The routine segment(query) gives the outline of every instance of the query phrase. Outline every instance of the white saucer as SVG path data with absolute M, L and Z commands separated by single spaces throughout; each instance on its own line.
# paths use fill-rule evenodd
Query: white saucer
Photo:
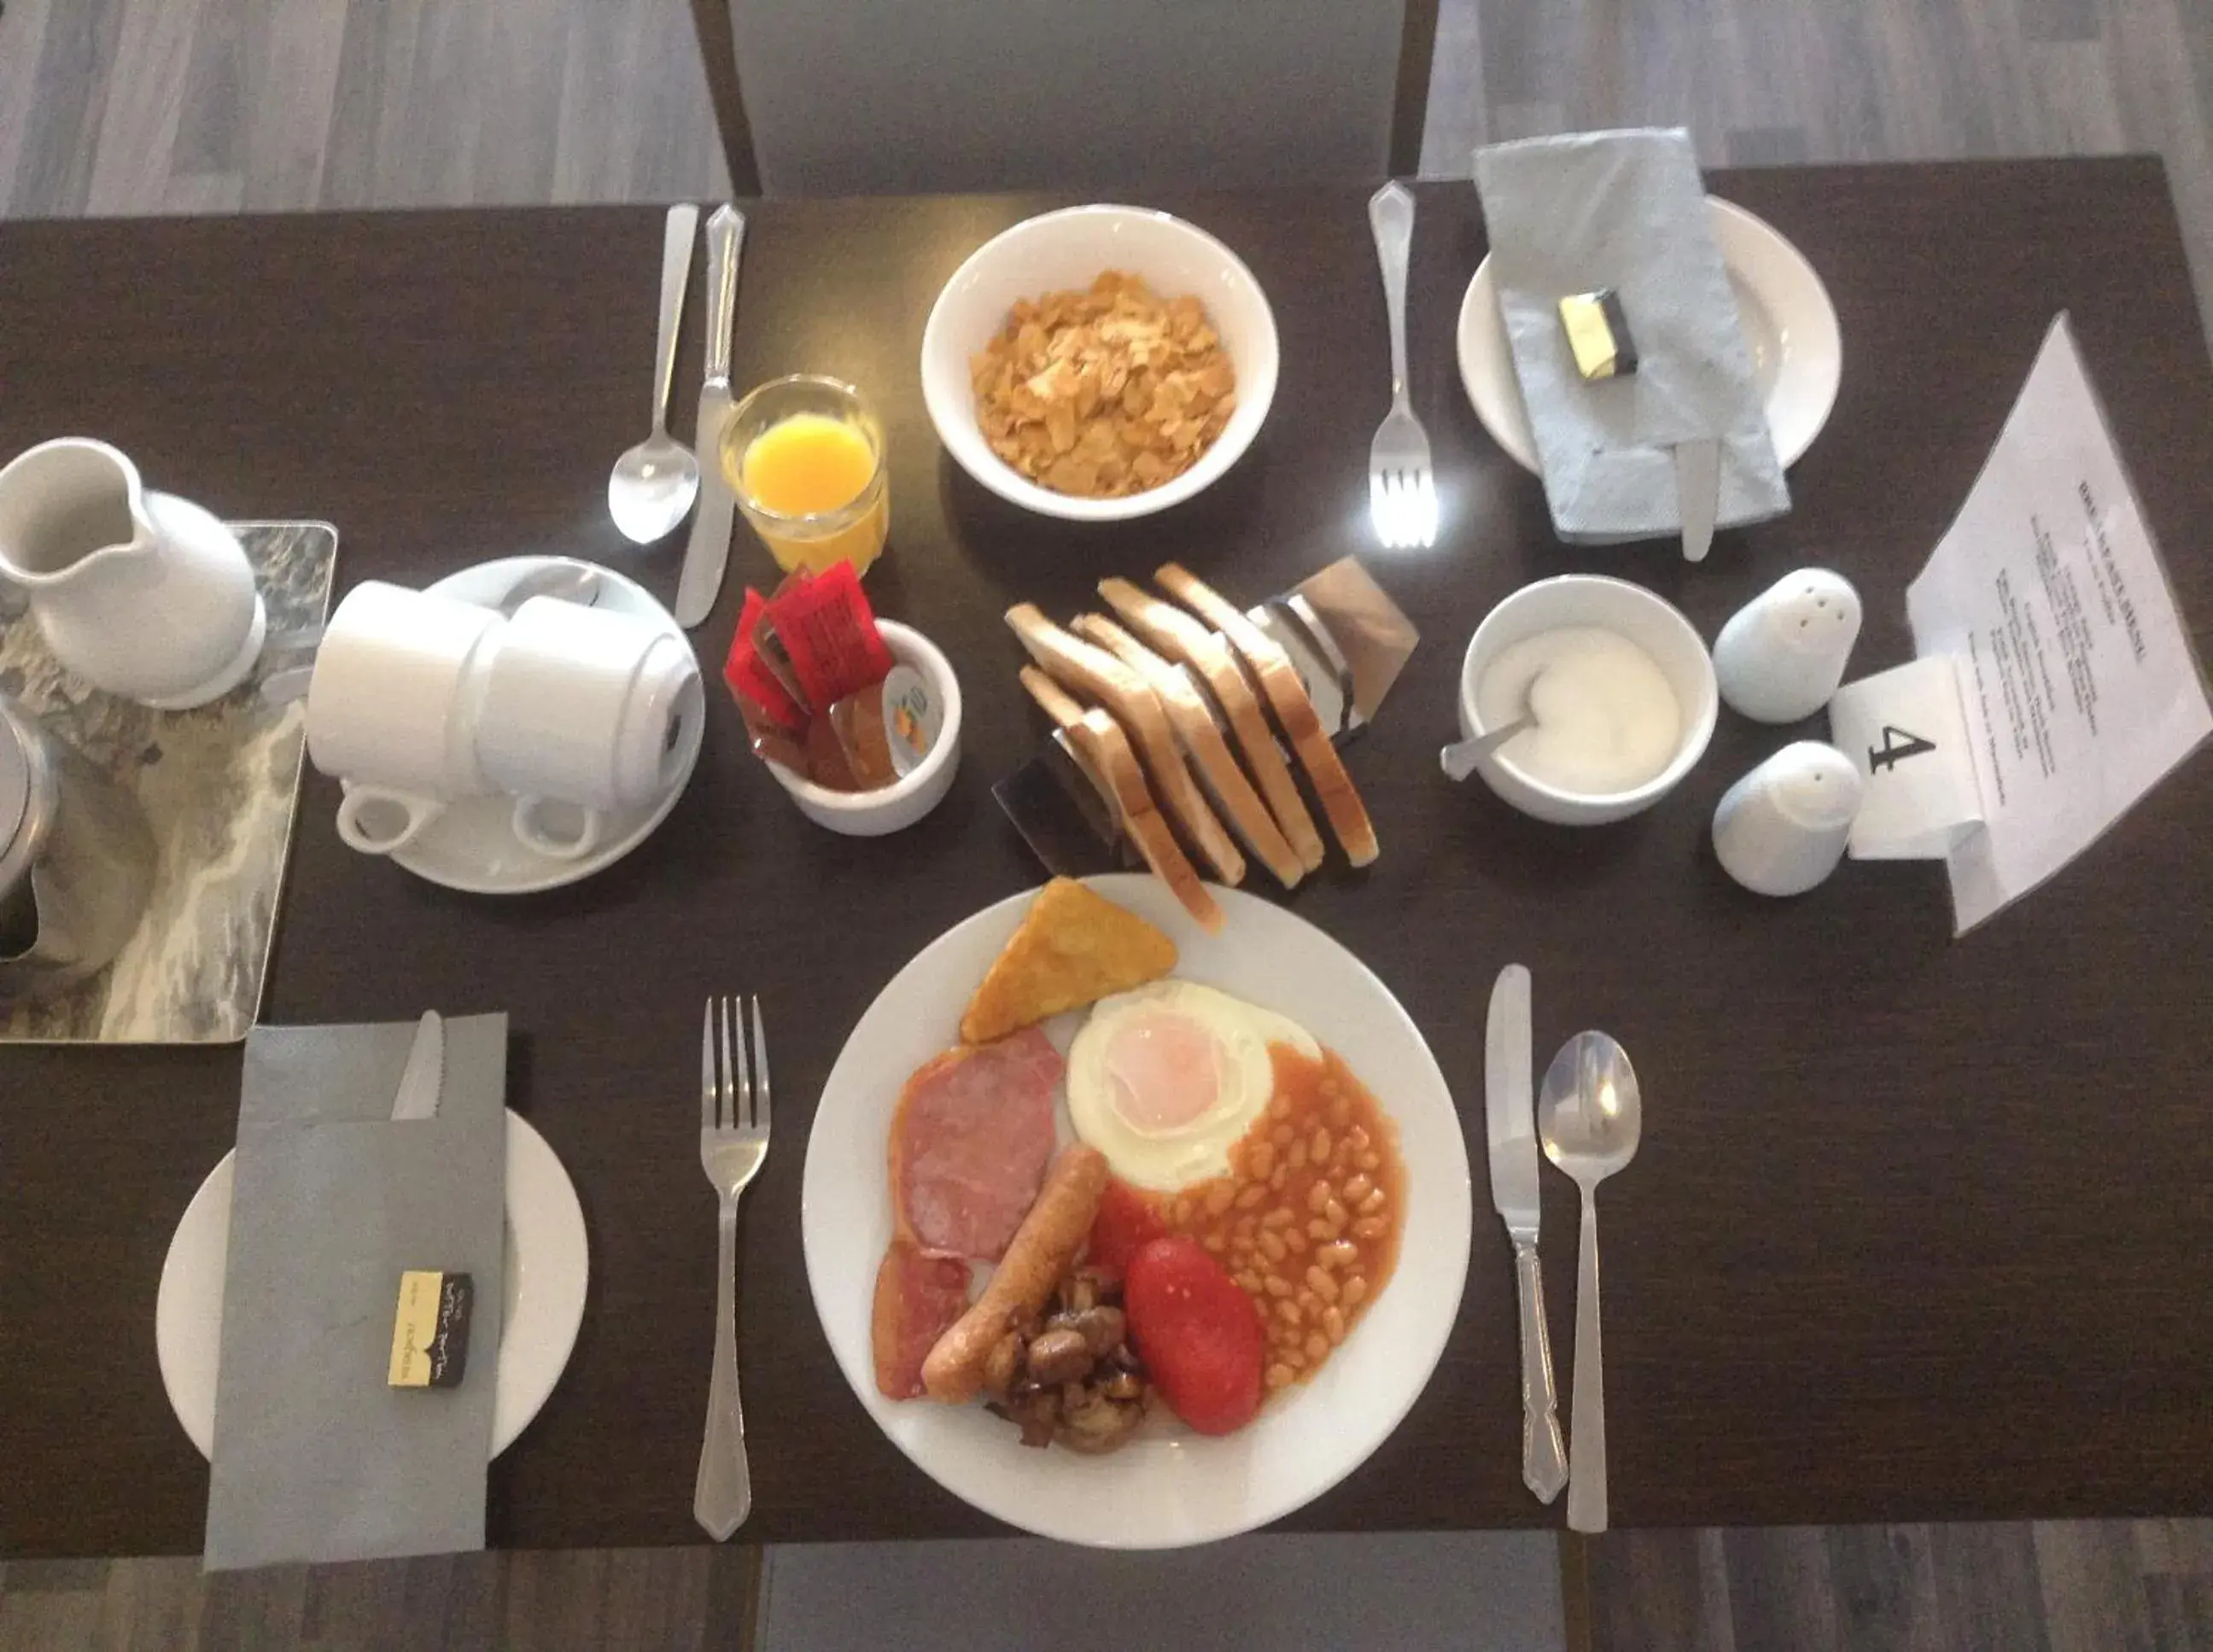
M 467 893 L 526 894 L 559 887 L 600 872 L 632 850 L 661 824 L 687 786 L 699 754 L 704 718 L 690 721 L 674 780 L 662 797 L 633 810 L 617 812 L 606 821 L 602 844 L 589 854 L 570 860 L 546 856 L 521 843 L 512 830 L 513 799 L 500 794 L 455 802 L 412 843 L 388 858 L 430 882 Z M 570 559 L 543 556 L 521 556 L 494 560 L 454 573 L 426 588 L 430 594 L 496 607 L 520 580 L 542 566 Z M 690 649 L 690 641 L 674 619 L 644 589 L 619 572 L 600 566 L 596 607 L 649 619 Z
M 588 1244 L 579 1201 L 558 1156 L 528 1123 L 510 1110 L 506 1115 L 505 1252 L 491 1455 L 503 1452 L 539 1412 L 564 1369 L 581 1325 L 588 1275 Z M 223 1159 L 197 1191 L 172 1239 L 158 1287 L 155 1332 L 161 1375 L 179 1422 L 203 1455 L 211 1454 L 235 1151 Z
M 1739 206 L 1709 196 L 1711 226 L 1737 298 L 1744 335 L 1779 460 L 1786 469 L 1801 458 L 1826 424 L 1838 393 L 1841 373 L 1841 335 L 1833 304 L 1814 267 L 1787 239 L 1760 218 Z M 1486 256 L 1478 267 L 1463 299 L 1456 330 L 1457 355 L 1462 382 L 1481 423 L 1503 450 L 1533 474 L 1540 467 Z

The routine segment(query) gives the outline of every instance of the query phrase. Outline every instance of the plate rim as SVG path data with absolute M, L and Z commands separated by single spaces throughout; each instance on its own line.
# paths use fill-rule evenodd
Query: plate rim
M 1229 1519 L 1141 1531 L 1088 1527 L 1080 1521 L 1041 1520 L 998 1497 L 984 1497 L 948 1482 L 886 1417 L 893 1403 L 877 1395 L 864 1347 L 850 1366 L 841 1353 L 826 1302 L 827 1267 L 825 1206 L 835 1197 L 826 1188 L 830 1149 L 818 1155 L 848 1110 L 831 1106 L 844 1069 L 853 1060 L 856 1040 L 875 1013 L 927 970 L 933 953 L 970 927 L 998 919 L 1011 928 L 1041 887 L 1033 885 L 961 917 L 899 966 L 848 1033 L 826 1080 L 809 1131 L 802 1192 L 802 1247 L 818 1323 L 838 1369 L 871 1421 L 918 1471 L 960 1500 L 1009 1525 L 1054 1539 L 1109 1549 L 1133 1550 L 1180 1547 L 1213 1541 L 1271 1524 L 1320 1497 L 1361 1467 L 1389 1440 L 1428 1387 L 1459 1325 L 1473 1241 L 1473 1183 L 1463 1116 L 1436 1057 L 1411 1014 L 1372 969 L 1339 940 L 1300 913 L 1247 892 L 1211 886 L 1233 924 L 1247 903 L 1303 926 L 1369 984 L 1376 996 L 1362 1013 L 1392 1019 L 1444 1113 L 1442 1132 L 1457 1157 L 1438 1171 L 1444 1236 L 1433 1257 L 1436 1308 L 1417 1330 L 1423 1337 L 1399 1350 L 1411 1380 L 1375 1411 L 1358 1450 L 1289 1491 L 1277 1490 Z M 1115 873 L 1080 880 L 1109 898 L 1158 886 L 1143 873 Z M 838 1317 L 850 1317 L 842 1282 L 836 1282 Z M 1096 1506 L 1081 1497 L 1068 1500 L 1074 1509 Z M 1405 1115 L 1393 1113 L 1404 1130 Z
M 536 1244 L 564 1253 L 572 1248 L 577 1259 L 573 1291 L 550 1293 L 544 1335 L 529 1338 L 546 1348 L 559 1344 L 558 1362 L 548 1356 L 530 1369 L 509 1362 L 515 1341 L 503 1325 L 488 1461 L 502 1454 L 533 1421 L 564 1372 L 580 1330 L 588 1292 L 589 1244 L 579 1198 L 565 1167 L 540 1132 L 523 1115 L 507 1108 L 503 1219 L 514 1228 L 517 1252 Z M 211 1322 L 219 1360 L 221 1301 L 228 1281 L 218 1277 L 213 1293 L 216 1313 L 209 1315 L 202 1303 L 186 1304 L 186 1281 L 180 1247 L 189 1228 L 215 1222 L 215 1200 L 221 1198 L 227 1247 L 229 1208 L 235 1177 L 235 1145 L 204 1177 L 172 1233 L 157 1286 L 155 1326 L 157 1364 L 166 1394 L 179 1425 L 204 1458 L 211 1458 L 215 1379 L 207 1381 L 208 1411 L 200 1430 L 179 1395 L 181 1320 L 189 1311 Z M 517 1180 L 534 1181 L 540 1197 L 519 1207 Z M 557 1265 L 550 1269 L 558 1284 L 564 1277 Z
M 1800 461 L 1826 428 L 1841 389 L 1843 354 L 1840 321 L 1832 299 L 1818 271 L 1789 238 L 1758 214 L 1717 194 L 1705 196 L 1716 238 L 1743 233 L 1777 260 L 1769 270 L 1809 283 L 1809 297 L 1818 301 L 1805 314 L 1818 336 L 1805 341 L 1804 353 L 1819 408 L 1795 444 L 1777 443 L 1777 460 L 1785 472 Z M 1509 434 L 1486 411 L 1485 399 L 1478 393 L 1477 341 L 1485 336 L 1478 301 L 1491 258 L 1487 249 L 1465 289 L 1454 324 L 1454 356 L 1463 393 L 1486 433 L 1509 458 L 1530 474 L 1542 473 L 1523 407 L 1520 429 Z M 1786 371 L 1798 352 L 1786 350 L 1784 366 L 1765 407 L 1772 431 L 1776 423 L 1775 402 L 1783 393 Z M 1767 301 L 1770 293 L 1741 262 L 1731 261 L 1724 247 L 1724 265 Z M 1503 378 L 1520 407 L 1519 380 L 1509 369 Z M 1769 306 L 1779 328 L 1786 331 L 1775 305 Z
M 521 882 L 457 875 L 425 857 L 421 839 L 386 856 L 423 881 L 462 893 L 521 897 L 561 888 L 605 870 L 633 851 L 655 832 L 687 789 L 704 747 L 704 718 L 680 774 L 649 814 L 625 835 L 574 861 L 548 862 L 546 869 Z M 637 604 L 638 615 L 658 623 L 664 633 L 680 640 L 697 659 L 689 635 L 651 593 L 620 570 L 577 558 L 547 553 L 525 553 L 493 558 L 453 571 L 424 588 L 425 594 L 472 600 L 454 589 L 510 570 L 509 582 L 548 564 L 582 562 Z

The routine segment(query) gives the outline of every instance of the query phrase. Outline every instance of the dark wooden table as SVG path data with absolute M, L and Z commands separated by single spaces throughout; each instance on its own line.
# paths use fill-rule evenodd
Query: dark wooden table
M 1855 866 L 1801 901 L 1758 901 L 1717 870 L 1706 826 L 1719 792 L 1783 737 L 1728 715 L 1701 769 L 1648 816 L 1587 833 L 1539 826 L 1435 772 L 1464 639 L 1492 602 L 1539 573 L 1606 568 L 1653 584 L 1711 634 L 1741 600 L 1804 562 L 1841 569 L 1869 599 L 1859 671 L 1907 657 L 1902 590 L 1960 504 L 2056 310 L 2070 308 L 2202 643 L 2213 604 L 2213 387 L 2162 173 L 2149 161 L 1732 173 L 1715 185 L 1790 235 L 1828 282 L 1846 340 L 1844 388 L 1828 430 L 1792 476 L 1795 510 L 1687 570 L 1672 547 L 1569 552 L 1551 539 L 1539 491 L 1480 431 L 1453 370 L 1453 319 L 1484 242 L 1470 187 L 1423 188 L 1411 298 L 1417 399 L 1436 447 L 1447 527 L 1433 552 L 1380 554 L 1365 529 L 1365 453 L 1386 395 L 1384 320 L 1361 191 L 1161 199 L 1228 241 L 1271 294 L 1285 355 L 1277 404 L 1245 462 L 1192 506 L 1122 531 L 1085 531 L 1012 513 L 944 460 L 921 406 L 914 362 L 930 301 L 969 249 L 1044 202 L 989 198 L 764 204 L 749 234 L 735 350 L 740 382 L 809 369 L 853 378 L 885 409 L 894 462 L 893 546 L 870 590 L 954 655 L 969 694 L 964 769 L 944 806 L 897 839 L 846 841 L 808 826 L 747 754 L 719 693 L 698 777 L 661 832 L 619 867 L 571 891 L 509 902 L 451 895 L 338 844 L 332 782 L 308 778 L 266 1015 L 295 1023 L 503 1009 L 516 1029 L 510 1100 L 546 1133 L 577 1185 L 592 1241 L 591 1296 L 574 1360 L 539 1420 L 491 1472 L 495 1543 L 582 1545 L 686 1541 L 712 1332 L 712 1206 L 694 1152 L 698 1005 L 710 990 L 764 992 L 778 1077 L 780 1144 L 746 1206 L 740 1316 L 756 1503 L 749 1539 L 957 1535 L 991 1529 L 881 1439 L 835 1369 L 804 1283 L 797 1197 L 813 1098 L 850 1026 L 897 966 L 952 922 L 1039 876 L 988 794 L 1032 737 L 1000 609 L 1019 597 L 1070 613 L 1098 576 L 1177 557 L 1245 599 L 1356 549 L 1426 632 L 1382 722 L 1350 756 L 1385 845 L 1369 873 L 1328 872 L 1290 903 L 1369 960 L 1422 1025 L 1459 1095 L 1478 1177 L 1477 1242 L 1458 1332 L 1417 1408 L 1368 1465 L 1289 1523 L 1302 1528 L 1528 1525 L 1557 1519 L 1521 1488 L 1512 1276 L 1482 1187 L 1481 1039 L 1488 983 L 1509 958 L 1534 967 L 1539 1055 L 1580 1026 L 1610 1028 L 1637 1058 L 1649 1120 L 1637 1165 L 1606 1190 L 1612 1497 L 1618 1525 L 2213 1512 L 2213 1119 L 2204 1084 L 2213 984 L 2212 764 L 2189 766 L 2053 885 L 1956 944 L 1938 866 Z M 168 485 L 232 516 L 329 516 L 342 530 L 340 577 L 423 581 L 480 558 L 532 550 L 610 559 L 672 593 L 675 551 L 629 563 L 603 511 L 606 466 L 643 428 L 659 213 L 618 210 L 0 225 L 0 453 L 65 430 L 107 436 Z M 234 1134 L 238 1052 L 0 1049 L 0 1553 L 186 1551 L 200 1543 L 206 1471 L 169 1413 L 153 1353 L 155 1286 L 173 1225 Z M 1571 1344 L 1573 1189 L 1545 1176 L 1551 1305 L 1563 1373 Z M 748 542 L 698 649 L 718 665 L 741 588 L 766 561 Z

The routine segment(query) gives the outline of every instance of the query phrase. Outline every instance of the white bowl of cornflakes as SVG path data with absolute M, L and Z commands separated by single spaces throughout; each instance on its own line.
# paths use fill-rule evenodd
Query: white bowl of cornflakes
M 1213 235 L 1164 212 L 1103 204 L 1067 209 L 1025 220 L 985 242 L 962 264 L 936 299 L 924 331 L 920 365 L 925 402 L 942 442 L 963 469 L 994 494 L 1039 514 L 1075 521 L 1122 521 L 1158 512 L 1197 495 L 1229 469 L 1249 446 L 1273 399 L 1280 351 L 1273 315 L 1259 284 L 1241 260 Z

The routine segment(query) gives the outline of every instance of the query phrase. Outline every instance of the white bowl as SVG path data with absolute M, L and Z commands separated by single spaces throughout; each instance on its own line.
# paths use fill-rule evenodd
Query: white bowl
M 1608 794 L 1578 793 L 1553 786 L 1496 755 L 1479 760 L 1476 770 L 1496 794 L 1527 814 L 1555 824 L 1582 826 L 1611 823 L 1643 811 L 1672 789 L 1704 755 L 1716 724 L 1718 700 L 1716 675 L 1708 648 L 1689 620 L 1673 606 L 1641 586 L 1604 576 L 1569 575 L 1539 581 L 1517 590 L 1493 608 L 1479 625 L 1464 655 L 1459 692 L 1459 723 L 1464 739 L 1477 735 L 1476 688 L 1490 663 L 1502 650 L 1531 636 L 1565 625 L 1597 626 L 1614 632 L 1646 651 L 1669 682 L 1683 716 L 1677 753 L 1660 775 L 1634 789 Z
M 943 798 L 957 771 L 963 704 L 958 681 L 944 654 L 920 633 L 893 621 L 878 621 L 878 629 L 895 661 L 912 666 L 924 675 L 945 705 L 944 720 L 939 737 L 919 765 L 889 786 L 866 792 L 843 792 L 826 789 L 771 760 L 766 765 L 806 816 L 832 831 L 850 836 L 879 836 L 899 831 L 921 820 Z
M 924 328 L 920 372 L 926 405 L 942 442 L 963 469 L 993 493 L 1036 513 L 1075 521 L 1124 521 L 1157 512 L 1193 497 L 1222 476 L 1248 448 L 1272 400 L 1278 373 L 1279 344 L 1272 314 L 1259 283 L 1243 262 L 1212 235 L 1164 212 L 1098 204 L 1058 210 L 1025 220 L 992 238 L 970 255 L 941 291 Z M 1237 405 L 1222 434 L 1192 467 L 1158 487 L 1126 497 L 1098 499 L 1063 495 L 1028 480 L 992 453 L 977 423 L 970 363 L 1001 329 L 1016 300 L 1089 286 L 1101 271 L 1135 272 L 1166 301 L 1188 293 L 1200 297 L 1235 369 Z

